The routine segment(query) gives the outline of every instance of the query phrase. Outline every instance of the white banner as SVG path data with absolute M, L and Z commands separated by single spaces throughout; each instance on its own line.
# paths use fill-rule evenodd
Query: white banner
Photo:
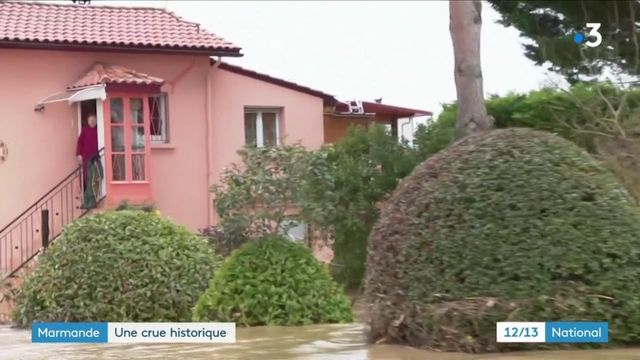
M 111 343 L 235 343 L 235 323 L 168 323 L 164 322 L 146 323 L 110 323 L 108 325 L 108 342 Z
M 496 322 L 496 338 L 498 343 L 545 343 L 545 334 L 546 328 L 544 322 Z

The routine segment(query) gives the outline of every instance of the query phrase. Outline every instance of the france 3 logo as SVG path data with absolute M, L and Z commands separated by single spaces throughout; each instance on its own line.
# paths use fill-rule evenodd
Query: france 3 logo
M 586 35 L 580 32 L 575 33 L 573 37 L 574 43 L 579 44 L 585 43 L 584 44 L 589 47 L 596 47 L 600 45 L 602 41 L 602 35 L 597 31 L 601 28 L 601 23 L 587 23 L 586 28 L 590 30 Z

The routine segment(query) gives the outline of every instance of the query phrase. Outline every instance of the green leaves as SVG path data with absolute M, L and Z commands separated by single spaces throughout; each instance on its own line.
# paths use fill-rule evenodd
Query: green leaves
M 427 160 L 405 179 L 393 195 L 369 238 L 366 295 L 372 306 L 371 323 L 372 337 L 454 351 L 495 351 L 507 346 L 495 344 L 495 321 L 542 321 L 597 320 L 610 321 L 610 342 L 632 344 L 640 342 L 640 220 L 640 210 L 617 179 L 582 149 L 556 135 L 525 129 L 506 129 L 466 138 Z M 403 319 L 402 326 L 394 327 L 398 319 Z
M 292 219 L 310 224 L 317 229 L 330 230 L 334 235 L 334 276 L 348 287 L 358 287 L 363 276 L 366 250 L 366 240 L 372 227 L 379 215 L 378 205 L 392 192 L 400 179 L 409 174 L 422 159 L 421 154 L 413 148 L 391 136 L 382 126 L 372 126 L 368 129 L 356 126 L 351 128 L 343 139 L 334 145 L 315 150 L 308 150 L 299 145 L 288 145 L 276 147 L 246 148 L 241 153 L 243 163 L 234 165 L 223 173 L 220 185 L 211 188 L 215 195 L 216 208 L 222 219 L 220 227 L 208 231 L 207 236 L 224 255 L 248 240 L 269 234 L 280 234 L 296 223 L 286 223 L 284 219 Z
M 313 222 L 315 214 L 321 210 L 314 204 L 309 204 L 306 196 L 311 186 L 322 188 L 326 188 L 326 182 L 331 181 L 330 177 L 316 175 L 328 173 L 322 168 L 326 166 L 321 155 L 307 150 L 300 145 L 290 145 L 290 146 L 247 148 L 241 151 L 242 163 L 233 165 L 223 173 L 220 184 L 212 187 L 212 191 L 215 195 L 215 206 L 222 219 L 220 231 L 226 233 L 228 237 L 236 239 L 233 243 L 237 246 L 248 239 L 268 234 L 282 233 L 295 224 L 289 224 L 284 221 L 293 213 L 302 212 L 293 218 L 304 218 L 309 222 Z
M 333 280 L 329 274 L 313 256 L 308 248 L 277 237 L 268 237 L 244 245 L 228 258 L 211 281 L 209 288 L 198 300 L 193 313 L 193 321 L 235 321 L 241 326 L 275 325 L 284 326 L 344 322 L 352 321 L 351 305 L 339 286 Z
M 198 297 L 206 288 L 210 277 L 217 264 L 217 259 L 204 240 L 185 229 L 153 213 L 138 211 L 123 210 L 84 217 L 69 225 L 58 240 L 40 257 L 37 269 L 26 279 L 14 313 L 14 319 L 19 326 L 27 326 L 34 321 L 185 321 L 191 318 L 191 309 Z
M 499 22 L 505 26 L 513 26 L 521 32 L 521 36 L 528 40 L 524 47 L 526 56 L 538 65 L 551 65 L 549 69 L 561 73 L 571 82 L 586 77 L 594 77 L 605 73 L 618 72 L 634 76 L 640 74 L 640 56 L 638 52 L 637 41 L 640 31 L 636 24 L 640 19 L 640 4 L 636 1 L 617 0 L 601 1 L 558 1 L 554 2 L 539 0 L 506 1 L 490 0 L 492 7 L 501 14 L 502 18 Z M 580 33 L 587 36 L 591 30 L 586 28 L 586 23 L 597 23 L 601 26 L 598 31 L 602 38 L 602 43 L 595 47 L 575 44 L 573 34 Z
M 609 83 L 577 83 L 566 91 L 549 88 L 534 90 L 526 94 L 510 93 L 503 96 L 492 96 L 486 100 L 487 111 L 495 120 L 495 128 L 523 127 L 552 132 L 572 141 L 591 152 L 595 152 L 595 141 L 598 134 L 607 137 L 628 137 L 637 136 L 638 130 L 637 116 L 640 112 L 640 90 L 632 88 L 624 89 L 616 87 Z M 423 158 L 430 156 L 445 148 L 452 143 L 457 109 L 457 104 L 444 104 L 442 111 L 437 120 L 425 126 L 418 126 L 415 142 Z M 621 110 L 615 114 L 611 112 L 612 108 Z
M 363 277 L 366 252 L 366 243 L 370 232 L 379 215 L 379 206 L 395 188 L 400 180 L 409 174 L 422 159 L 420 154 L 413 148 L 391 136 L 382 126 L 373 125 L 368 129 L 355 126 L 350 128 L 346 136 L 339 142 L 327 150 L 327 159 L 329 166 L 329 174 L 333 180 L 328 184 L 332 187 L 317 193 L 315 198 L 320 207 L 330 210 L 322 212 L 322 222 L 331 225 L 335 235 L 333 247 L 335 254 L 333 272 L 338 280 L 350 288 L 358 287 Z

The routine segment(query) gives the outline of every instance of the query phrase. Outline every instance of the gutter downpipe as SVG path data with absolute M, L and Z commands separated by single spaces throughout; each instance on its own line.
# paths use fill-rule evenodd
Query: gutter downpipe
M 410 116 L 409 121 L 405 122 L 400 126 L 401 130 L 401 134 L 398 136 L 398 140 L 401 142 L 403 137 L 409 140 L 409 136 L 405 136 L 405 132 L 404 130 L 406 125 L 410 125 L 412 130 L 411 137 L 411 144 L 413 144 L 413 117 L 411 117 Z
M 221 63 L 221 58 L 219 55 L 216 61 L 215 59 L 215 64 L 212 66 L 208 64 L 206 79 L 206 98 L 205 102 L 206 110 L 206 115 L 205 124 L 206 130 L 207 152 L 206 156 L 207 166 L 207 186 L 208 200 L 207 205 L 208 225 L 213 226 L 213 197 L 208 188 L 213 185 L 212 169 L 213 167 L 212 159 L 213 149 L 213 145 L 212 141 L 213 135 L 211 132 L 213 128 L 212 123 L 213 120 L 211 99 L 212 91 L 211 92 L 212 78 L 211 73 L 217 69 Z

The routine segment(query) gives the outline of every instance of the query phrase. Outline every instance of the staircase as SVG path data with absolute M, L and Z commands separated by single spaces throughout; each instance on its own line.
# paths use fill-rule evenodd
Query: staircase
M 82 167 L 78 167 L 69 174 L 7 225 L 0 230 L 0 284 L 8 278 L 13 277 L 54 240 L 62 233 L 64 226 L 86 214 L 89 210 L 81 209 L 83 194 Z

